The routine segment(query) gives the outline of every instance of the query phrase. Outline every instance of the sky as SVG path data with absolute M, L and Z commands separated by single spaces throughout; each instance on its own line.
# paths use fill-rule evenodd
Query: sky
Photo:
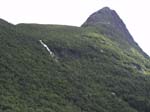
M 150 0 L 0 0 L 0 18 L 1 18 L 14 24 L 23 23 L 30 23 L 51 24 L 59 24 L 64 25 L 81 26 L 92 13 L 106 6 L 107 6 L 116 11 L 125 23 L 127 27 L 134 39 L 145 52 L 150 55 L 150 33 L 149 29 L 150 25 Z

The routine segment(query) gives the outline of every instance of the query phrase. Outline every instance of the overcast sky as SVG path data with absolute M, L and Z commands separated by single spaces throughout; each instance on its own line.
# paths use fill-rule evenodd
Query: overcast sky
M 142 49 L 150 55 L 150 24 L 150 0 L 0 0 L 0 18 L 4 19 L 14 24 L 21 23 L 31 23 L 52 24 L 60 24 L 69 25 L 80 26 L 87 18 L 90 14 L 100 9 L 105 6 L 107 6 L 114 10 L 118 13 L 125 23 L 131 34 L 134 38 L 135 41 L 139 44 Z

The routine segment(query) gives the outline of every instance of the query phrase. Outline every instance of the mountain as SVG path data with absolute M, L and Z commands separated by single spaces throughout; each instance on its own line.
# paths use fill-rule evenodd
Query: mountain
M 135 42 L 125 26 L 125 25 L 116 12 L 107 7 L 106 7 L 91 15 L 84 24 L 80 27 L 57 25 L 27 24 L 22 24 L 14 25 L 0 19 L 0 94 L 0 111 L 5 112 L 150 112 L 150 59 Z
M 123 47 L 130 46 L 135 48 L 146 57 L 148 57 L 147 54 L 146 55 L 134 40 L 133 38 L 126 27 L 126 26 L 119 16 L 116 12 L 117 11 L 111 10 L 109 7 L 105 7 L 96 12 L 92 14 L 82 26 L 85 27 L 89 26 L 98 27 L 96 28 L 101 29 L 101 33 L 105 34 L 106 35 L 114 40 L 114 39 L 120 43 L 121 47 Z
M 116 38 L 114 33 L 121 34 L 119 35 L 121 39 L 127 40 L 128 42 L 133 43 L 133 39 L 129 32 L 128 31 L 125 25 L 121 19 L 115 11 L 110 9 L 111 8 L 105 7 L 104 8 L 92 14 L 82 26 L 84 27 L 91 26 L 97 27 L 99 28 L 104 27 L 104 28 L 106 27 L 107 28 L 106 31 L 102 32 L 109 36 L 112 36 L 112 38 Z M 109 32 L 108 30 L 109 28 Z

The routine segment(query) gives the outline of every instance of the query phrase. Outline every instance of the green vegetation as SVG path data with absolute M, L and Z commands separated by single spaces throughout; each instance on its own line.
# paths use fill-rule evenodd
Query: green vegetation
M 5 112 L 150 112 L 150 59 L 145 57 L 139 50 L 140 49 L 123 40 L 121 43 L 117 40 L 113 39 L 102 33 L 103 30 L 92 27 L 77 27 L 53 25 L 24 24 L 20 24 L 15 26 L 8 23 L 4 25 L 0 23 L 0 111 Z M 55 58 L 51 56 L 45 48 L 40 44 L 39 40 L 42 40 L 50 49 L 55 54 Z M 122 44 L 123 41 L 128 44 Z

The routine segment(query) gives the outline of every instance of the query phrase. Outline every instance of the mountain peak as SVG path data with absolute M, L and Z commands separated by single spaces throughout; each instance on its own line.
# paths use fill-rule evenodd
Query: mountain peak
M 132 36 L 129 32 L 127 28 L 126 27 L 126 26 L 122 20 L 116 12 L 116 11 L 109 8 L 109 7 L 105 7 L 95 12 L 91 15 L 89 17 L 86 21 L 82 26 L 83 27 L 94 27 L 98 28 L 101 32 L 114 40 L 115 40 L 120 43 L 121 46 L 125 46 L 123 45 L 127 46 L 130 45 L 135 47 L 136 48 L 145 55 L 145 54 L 140 48 L 134 40 Z M 129 43 L 127 44 L 125 45 L 125 43 Z
M 103 7 L 103 8 L 98 11 L 113 11 L 108 7 Z
M 111 34 L 118 34 L 122 35 L 119 37 L 122 37 L 129 42 L 129 41 L 132 42 L 133 42 L 133 38 L 132 37 L 128 31 L 126 27 L 126 26 L 122 20 L 116 12 L 116 11 L 109 8 L 109 7 L 105 7 L 101 9 L 92 14 L 86 21 L 82 26 L 84 27 L 91 26 L 97 27 L 100 28 L 100 29 L 105 27 L 106 29 L 107 30 L 103 31 L 106 35 L 112 35 L 112 37 L 116 37 L 113 35 Z M 112 31 L 113 32 L 108 32 L 108 31 Z
M 101 9 L 92 14 L 83 25 L 84 26 L 88 26 L 93 25 L 91 26 L 95 25 L 93 26 L 97 25 L 96 26 L 103 24 L 107 25 L 110 24 L 114 27 L 116 28 L 121 27 L 125 27 L 125 25 L 121 19 L 116 12 L 116 11 L 113 10 L 108 7 L 105 7 Z

